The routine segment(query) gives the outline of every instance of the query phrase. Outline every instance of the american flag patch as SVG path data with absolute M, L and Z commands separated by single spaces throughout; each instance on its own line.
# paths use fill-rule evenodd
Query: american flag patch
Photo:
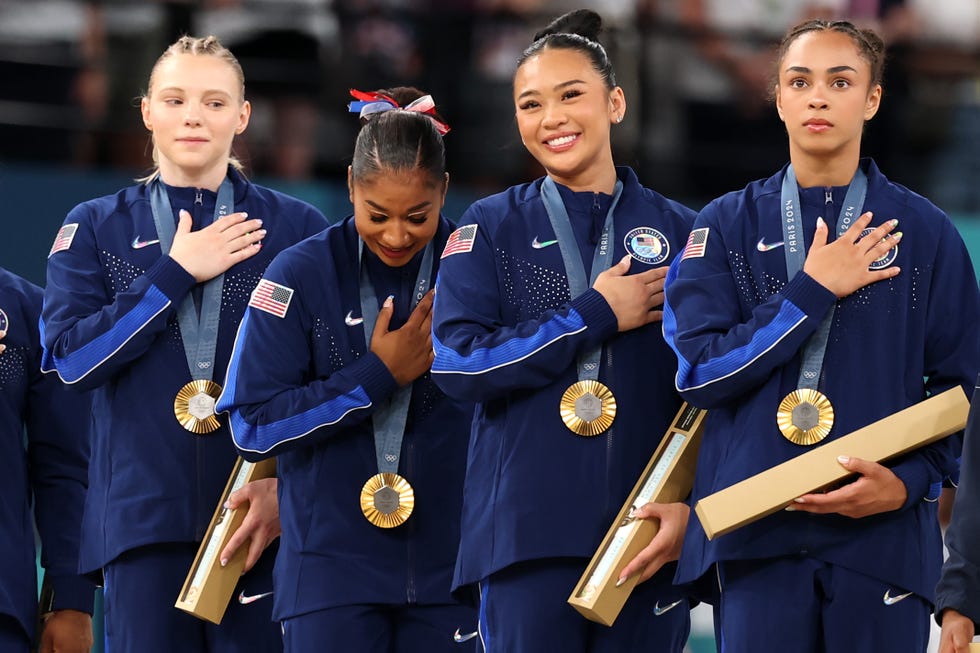
M 263 278 L 252 292 L 249 306 L 270 313 L 282 319 L 285 315 L 294 292 L 291 288 L 275 283 Z
M 685 247 L 684 253 L 681 260 L 698 257 L 703 257 L 705 253 L 706 244 L 709 232 L 709 228 L 706 227 L 693 230 L 690 234 Z
M 441 258 L 444 258 L 453 254 L 471 252 L 473 248 L 478 227 L 477 223 L 457 228 L 448 238 L 444 249 Z
M 68 250 L 70 247 L 79 225 L 78 223 L 71 223 L 61 227 L 57 234 L 48 256 L 60 251 Z

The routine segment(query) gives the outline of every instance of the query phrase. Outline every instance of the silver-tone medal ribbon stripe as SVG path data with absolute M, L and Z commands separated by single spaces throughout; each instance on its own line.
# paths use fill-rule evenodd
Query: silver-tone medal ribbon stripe
M 199 317 L 191 293 L 185 297 L 178 308 L 178 324 L 191 378 L 195 380 L 213 380 L 224 274 L 223 273 L 205 282 Z M 166 190 L 159 179 L 152 182 L 150 189 L 150 201 L 152 214 L 163 254 L 169 254 L 176 231 L 173 212 Z M 219 187 L 213 221 L 234 212 L 234 192 L 230 180 L 226 177 Z
M 605 219 L 599 242 L 594 252 L 590 278 L 586 276 L 584 266 L 566 208 L 554 181 L 550 176 L 546 176 L 542 184 L 540 194 L 558 243 L 565 268 L 571 298 L 574 299 L 588 290 L 600 274 L 611 267 L 615 240 L 614 231 L 614 212 L 622 194 L 623 182 L 617 179 L 612 200 Z M 580 354 L 577 360 L 578 380 L 598 380 L 602 348 L 601 345 Z
M 800 228 L 802 209 L 797 181 L 793 167 L 789 165 L 782 181 L 781 192 L 783 245 L 787 272 L 787 281 L 791 280 L 804 266 L 806 255 L 803 235 Z M 817 390 L 836 303 L 826 314 L 817 329 L 805 343 L 797 388 Z M 867 190 L 867 177 L 859 166 L 849 185 L 836 225 L 837 238 L 841 238 L 859 215 L 864 204 Z
M 397 473 L 404 433 L 412 391 L 413 382 L 403 387 L 399 388 L 389 400 L 381 404 L 372 416 L 376 455 L 379 472 Z M 365 351 L 369 351 L 371 339 L 379 312 L 377 295 L 370 280 L 366 265 L 363 260 L 364 241 L 358 240 L 359 289 L 362 323 L 365 340 Z M 410 311 L 414 309 L 431 285 L 434 260 L 434 246 L 431 240 L 426 246 L 413 289 L 412 303 Z

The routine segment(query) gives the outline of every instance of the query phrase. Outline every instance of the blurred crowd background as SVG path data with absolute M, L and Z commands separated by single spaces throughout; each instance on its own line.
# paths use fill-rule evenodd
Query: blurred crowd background
M 31 162 L 140 173 L 148 163 L 148 138 L 136 109 L 153 61 L 179 34 L 217 34 L 240 59 L 246 74 L 246 94 L 253 104 L 252 123 L 236 150 L 254 175 L 293 181 L 342 181 L 358 122 L 346 112 L 347 91 L 410 83 L 431 92 L 454 131 L 447 137 L 448 161 L 454 182 L 477 196 L 540 174 L 523 150 L 514 126 L 511 81 L 515 60 L 537 30 L 555 16 L 581 4 L 561 0 L 1 0 L 0 17 L 0 163 Z M 589 4 L 601 13 L 608 28 L 604 38 L 628 100 L 627 120 L 614 131 L 617 162 L 634 165 L 644 183 L 697 207 L 713 197 L 775 171 L 787 159 L 785 136 L 767 95 L 773 44 L 790 25 L 811 16 L 845 17 L 880 30 L 890 47 L 883 108 L 868 130 L 865 147 L 891 178 L 906 184 L 953 212 L 980 213 L 980 0 L 607 0 Z

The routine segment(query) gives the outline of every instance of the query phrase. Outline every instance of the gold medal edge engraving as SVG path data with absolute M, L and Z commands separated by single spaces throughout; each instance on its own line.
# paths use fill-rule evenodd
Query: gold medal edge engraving
M 362 488 L 360 495 L 360 504 L 362 512 L 367 520 L 372 524 L 380 528 L 394 528 L 404 523 L 413 513 L 415 501 L 414 490 L 409 482 L 397 473 L 383 472 L 370 477 Z M 377 507 L 375 497 L 376 493 L 385 488 L 390 488 L 398 494 L 399 504 L 395 510 L 389 513 L 384 512 Z
M 196 434 L 206 434 L 217 430 L 221 425 L 216 413 L 201 419 L 191 414 L 189 402 L 194 397 L 203 392 L 216 401 L 220 395 L 222 389 L 220 385 L 210 380 L 204 379 L 198 379 L 190 382 L 181 387 L 174 398 L 174 412 L 176 418 L 183 428 Z
M 574 383 L 564 392 L 560 401 L 559 410 L 562 421 L 572 432 L 585 437 L 590 437 L 598 435 L 606 431 L 612 424 L 615 418 L 617 409 L 615 396 L 607 386 L 598 381 L 592 380 L 581 380 Z M 590 420 L 584 419 L 576 413 L 576 403 L 579 399 L 588 394 L 592 394 L 601 401 L 601 412 L 597 418 Z
M 791 442 L 803 446 L 809 446 L 819 442 L 826 438 L 832 428 L 834 421 L 834 411 L 832 403 L 824 394 L 814 389 L 802 388 L 789 393 L 781 402 L 778 408 L 776 419 L 778 428 L 785 438 Z M 795 408 L 806 403 L 811 404 L 817 411 L 817 422 L 812 428 L 802 429 L 793 422 L 793 412 Z

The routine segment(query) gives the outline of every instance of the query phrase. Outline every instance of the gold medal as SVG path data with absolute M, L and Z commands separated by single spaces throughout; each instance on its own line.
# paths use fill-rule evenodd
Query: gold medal
M 198 434 L 205 434 L 213 432 L 220 427 L 220 423 L 215 413 L 215 403 L 221 392 L 221 386 L 209 380 L 195 380 L 183 386 L 178 392 L 174 401 L 174 412 L 177 419 L 186 430 Z
M 403 524 L 412 514 L 415 501 L 413 488 L 406 479 L 395 473 L 385 472 L 371 477 L 362 488 L 360 498 L 361 510 L 369 522 L 380 528 L 392 528 Z
M 777 413 L 777 424 L 784 437 L 797 445 L 811 445 L 821 441 L 829 434 L 834 422 L 834 409 L 828 398 L 817 390 L 811 389 L 797 389 L 785 397 L 780 404 Z
M 616 400 L 610 389 L 600 382 L 592 380 L 574 382 L 564 393 L 560 402 L 560 415 L 566 426 L 576 434 L 584 436 L 593 436 L 603 433 L 612 425 L 616 414 Z

